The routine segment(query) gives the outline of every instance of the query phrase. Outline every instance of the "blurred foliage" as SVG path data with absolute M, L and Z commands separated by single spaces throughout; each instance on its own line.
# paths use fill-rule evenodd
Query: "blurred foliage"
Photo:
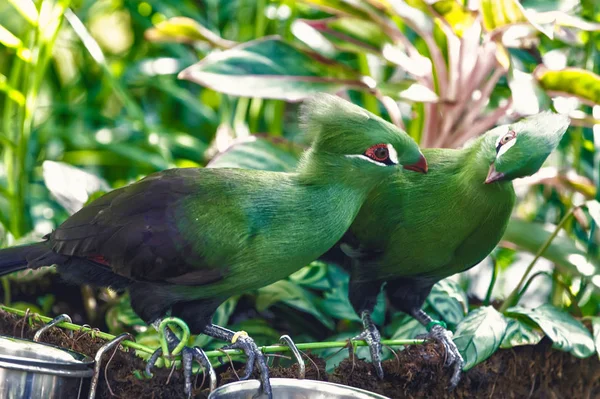
M 593 0 L 406 0 L 184 0 L 176 3 L 158 0 L 10 0 L 0 3 L 0 220 L 3 245 L 38 240 L 87 202 L 112 188 L 120 187 L 153 172 L 174 167 L 238 167 L 287 171 L 293 168 L 305 143 L 297 132 L 297 102 L 317 91 L 335 92 L 404 128 L 425 147 L 458 147 L 493 126 L 549 108 L 572 117 L 572 125 L 557 151 L 538 174 L 516 183 L 519 199 L 514 218 L 500 247 L 473 272 L 438 283 L 426 303 L 427 311 L 449 323 L 471 367 L 498 348 L 537 343 L 546 334 L 561 349 L 586 357 L 593 348 L 592 336 L 581 321 L 593 324 L 595 341 L 598 346 L 600 301 L 599 243 L 600 195 L 600 4 Z M 338 267 L 315 262 L 283 281 L 227 301 L 218 310 L 215 321 L 248 331 L 261 345 L 275 342 L 282 333 L 289 333 L 298 341 L 345 339 L 357 334 L 362 326 L 347 299 L 348 275 Z M 81 299 L 89 320 L 104 319 L 109 332 L 135 331 L 142 342 L 155 345 L 158 339 L 130 309 L 126 295 L 83 287 Z M 575 206 L 579 207 L 544 253 L 545 263 L 533 270 L 518 295 L 522 306 L 547 304 L 534 310 L 514 306 L 502 314 L 492 307 L 514 287 L 534 254 L 540 250 L 565 214 Z M 389 309 L 382 297 L 373 318 L 385 325 L 384 336 L 410 339 L 424 330 L 412 319 Z M 5 304 L 12 302 L 11 289 L 50 277 L 52 270 L 26 271 L 2 278 Z M 46 313 L 58 313 L 56 293 L 50 290 L 15 305 Z M 194 342 L 212 348 L 222 345 L 203 336 Z

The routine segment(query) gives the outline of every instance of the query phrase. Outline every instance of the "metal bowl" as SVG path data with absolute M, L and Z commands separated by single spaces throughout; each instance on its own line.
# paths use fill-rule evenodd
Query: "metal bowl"
M 84 355 L 52 345 L 27 340 L 4 336 L 0 336 L 0 399 L 43 398 L 82 398 L 88 395 L 90 379 L 93 375 L 94 360 Z
M 311 380 L 305 380 L 282 378 L 271 378 L 271 384 L 274 398 L 281 399 L 390 399 L 384 396 L 360 389 L 348 386 L 326 382 Z M 259 380 L 247 380 L 231 383 L 223 386 L 215 390 L 209 395 L 209 399 L 252 399 L 258 392 L 260 384 Z M 266 398 L 264 394 L 257 398 Z

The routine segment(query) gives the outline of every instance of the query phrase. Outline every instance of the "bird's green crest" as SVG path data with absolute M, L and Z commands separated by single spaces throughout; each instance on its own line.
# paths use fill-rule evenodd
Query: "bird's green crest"
M 491 167 L 486 184 L 501 180 L 509 180 L 530 175 L 537 172 L 549 155 L 558 145 L 569 125 L 569 117 L 549 112 L 543 112 L 526 118 L 512 124 L 499 126 L 488 133 L 494 141 L 496 154 L 495 159 Z
M 424 159 L 417 144 L 408 134 L 392 124 L 373 114 L 355 105 L 336 96 L 322 93 L 311 98 L 303 103 L 300 114 L 300 123 L 304 132 L 312 142 L 311 149 L 314 153 L 337 154 L 360 158 L 366 161 L 365 152 L 370 148 L 378 144 L 391 145 L 392 158 L 397 158 L 396 162 L 406 167 L 415 164 L 424 163 Z

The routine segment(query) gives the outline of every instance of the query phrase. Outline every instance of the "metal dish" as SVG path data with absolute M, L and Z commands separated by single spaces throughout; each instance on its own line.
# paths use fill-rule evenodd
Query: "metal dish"
M 27 340 L 4 336 L 0 336 L 0 399 L 51 398 L 82 398 L 87 396 L 89 389 L 89 384 L 94 372 L 94 360 L 82 354 L 51 345 Z
M 384 396 L 360 389 L 343 385 L 319 381 L 282 378 L 274 378 L 270 380 L 273 391 L 273 397 L 277 399 L 390 399 Z M 251 399 L 257 394 L 260 384 L 259 380 L 246 380 L 228 384 L 218 388 L 209 395 L 209 399 Z M 263 398 L 267 396 L 262 395 L 257 398 Z

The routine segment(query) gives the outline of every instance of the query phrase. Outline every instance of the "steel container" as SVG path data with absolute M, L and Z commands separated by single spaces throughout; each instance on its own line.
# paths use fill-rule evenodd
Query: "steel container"
M 84 398 L 88 396 L 90 382 L 94 372 L 94 360 L 82 354 L 52 345 L 0 335 L 0 399 L 19 399 Z
M 348 386 L 321 381 L 281 378 L 274 378 L 270 380 L 273 392 L 273 398 L 280 399 L 390 399 L 384 396 L 360 389 Z M 209 399 L 252 399 L 258 392 L 260 384 L 258 380 L 246 380 L 228 384 L 218 388 L 209 395 Z M 264 394 L 257 398 L 266 398 Z

